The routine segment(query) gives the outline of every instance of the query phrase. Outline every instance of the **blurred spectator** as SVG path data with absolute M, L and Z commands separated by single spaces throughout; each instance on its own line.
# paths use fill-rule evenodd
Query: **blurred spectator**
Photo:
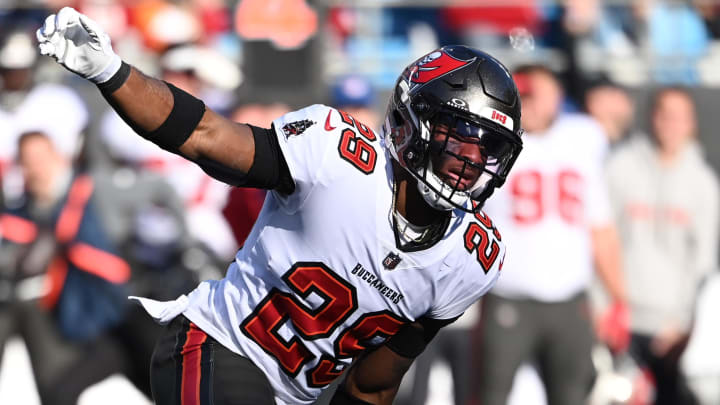
M 700 57 L 704 55 L 708 48 L 709 37 L 705 24 L 698 13 L 689 2 L 647 0 L 645 9 L 640 12 L 645 18 L 647 29 L 648 42 L 650 47 L 651 57 L 649 64 L 654 80 L 666 84 L 682 84 L 687 85 L 700 83 L 696 65 Z
M 611 146 L 616 145 L 619 141 L 627 136 L 635 116 L 635 110 L 634 101 L 631 95 L 623 87 L 606 80 L 593 83 L 585 94 L 585 108 L 588 114 L 594 118 L 602 127 L 607 138 Z
M 82 391 L 87 387 L 122 369 L 126 360 L 108 336 L 109 331 L 120 324 L 128 308 L 126 287 L 130 277 L 130 267 L 118 254 L 103 227 L 102 215 L 97 211 L 93 178 L 73 171 L 71 156 L 63 153 L 51 138 L 41 131 L 30 131 L 19 137 L 18 154 L 24 177 L 27 192 L 0 217 L 2 228 L 3 283 L 8 294 L 3 302 L 0 330 L 3 346 L 9 334 L 18 333 L 26 343 L 40 396 L 44 404 L 74 404 Z
M 3 31 L 0 37 L 0 74 L 2 74 L 2 80 L 0 84 L 2 88 L 2 105 L 4 109 L 12 109 L 18 105 L 22 95 L 30 89 L 34 83 L 33 70 L 37 60 L 37 53 L 33 45 L 30 27 L 13 27 L 13 29 Z
M 3 218 L 5 242 L 4 260 L 0 264 L 7 292 L 7 324 L 4 333 L 18 333 L 26 341 L 43 403 L 73 403 L 84 389 L 114 373 L 123 373 L 147 397 L 151 397 L 148 365 L 161 327 L 148 319 L 139 307 L 127 306 L 127 294 L 140 294 L 165 299 L 187 292 L 197 283 L 201 269 L 196 264 L 203 253 L 188 244 L 182 204 L 170 185 L 145 173 L 137 173 L 126 167 L 117 169 L 100 168 L 88 174 L 78 173 L 72 169 L 72 156 L 59 151 L 52 139 L 39 132 L 29 132 L 21 138 L 20 154 L 27 192 Z M 109 287 L 89 275 L 77 282 L 77 271 L 85 271 L 113 283 L 118 281 L 110 272 L 113 268 L 123 272 L 122 289 Z M 68 227 L 67 222 L 80 221 L 75 241 L 62 242 L 58 232 Z M 37 240 L 22 241 L 22 220 L 36 228 Z M 47 313 L 36 306 L 38 296 L 41 303 L 53 308 L 50 313 L 58 319 L 49 319 Z M 43 279 L 60 284 L 48 292 L 41 288 Z M 61 376 L 71 366 L 79 371 L 77 378 Z M 60 353 L 58 362 L 45 362 L 43 357 Z M 67 269 L 58 265 L 63 260 L 67 261 Z M 107 253 L 84 245 L 104 248 Z
M 678 368 L 678 360 L 684 349 L 692 327 L 692 315 L 695 298 L 701 278 L 717 268 L 719 197 L 717 178 L 704 159 L 696 141 L 697 127 L 694 102 L 690 94 L 681 88 L 664 88 L 657 92 L 653 101 L 651 121 L 651 137 L 637 136 L 615 152 L 608 167 L 611 198 L 624 248 L 624 265 L 632 323 L 632 340 L 631 353 L 640 364 L 650 369 L 656 382 L 656 404 L 691 404 L 696 403 Z
M 357 75 L 349 75 L 338 79 L 331 88 L 331 105 L 350 114 L 359 121 L 367 126 L 376 130 L 381 123 L 376 110 L 376 95 L 371 83 L 367 78 Z
M 506 243 L 518 253 L 508 255 L 499 281 L 490 293 L 483 298 L 476 361 L 479 372 L 472 384 L 482 405 L 505 405 L 518 369 L 525 361 L 535 363 L 545 387 L 549 404 L 583 404 L 593 383 L 594 370 L 590 356 L 594 338 L 586 291 L 593 276 L 593 265 L 614 300 L 614 349 L 623 350 L 628 341 L 627 330 L 622 323 L 625 294 L 620 268 L 620 252 L 602 174 L 607 141 L 600 127 L 586 115 L 561 113 L 562 89 L 554 74 L 544 66 L 535 65 L 518 68 L 515 76 L 523 108 L 524 148 L 505 184 L 486 205 L 485 212 L 494 220 Z
M 74 90 L 65 86 L 48 83 L 37 84 L 35 78 L 38 54 L 33 44 L 34 39 L 31 27 L 21 24 L 3 28 L 0 33 L 0 130 L 4 131 L 0 145 L 0 173 L 3 177 L 3 187 L 7 198 L 16 197 L 22 190 L 22 177 L 17 170 L 13 170 L 11 163 L 16 156 L 17 134 L 29 130 L 41 130 L 55 142 L 64 154 L 74 156 L 81 146 L 80 139 L 77 135 L 84 129 L 88 121 L 88 112 L 83 102 Z

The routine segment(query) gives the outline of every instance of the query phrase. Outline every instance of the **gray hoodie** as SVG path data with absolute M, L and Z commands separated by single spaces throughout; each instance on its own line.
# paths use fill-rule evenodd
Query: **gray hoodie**
M 631 326 L 635 333 L 654 334 L 671 325 L 688 331 L 692 318 L 692 309 L 699 281 L 709 272 L 716 269 L 718 244 L 719 190 L 716 175 L 705 161 L 697 144 L 692 141 L 672 165 L 661 165 L 656 148 L 647 136 L 636 136 L 614 152 L 608 163 L 608 178 L 611 203 L 617 222 L 623 249 L 623 265 L 631 311 Z

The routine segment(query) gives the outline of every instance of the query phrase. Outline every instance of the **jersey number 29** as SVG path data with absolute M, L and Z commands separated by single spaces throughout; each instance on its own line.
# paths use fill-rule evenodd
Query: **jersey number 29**
M 348 113 L 338 110 L 344 123 L 352 126 L 356 129 L 347 128 L 342 131 L 340 141 L 338 147 L 338 151 L 341 157 L 352 164 L 362 172 L 366 174 L 372 173 L 375 169 L 377 157 L 377 153 L 373 146 L 368 142 L 375 142 L 377 138 L 374 132 L 370 128 L 356 120 Z
M 330 337 L 337 327 L 343 323 L 358 307 L 355 287 L 340 277 L 323 263 L 315 262 L 298 262 L 281 277 L 294 293 L 283 292 L 275 288 L 257 305 L 256 310 L 240 325 L 241 331 L 276 359 L 281 368 L 292 377 L 296 377 L 301 368 L 316 357 L 303 342 Z M 323 387 L 331 382 L 342 373 L 342 364 L 337 360 L 343 358 L 352 358 L 367 348 L 365 342 L 376 336 L 388 337 L 396 333 L 406 321 L 387 311 L 365 314 L 341 333 L 334 343 L 334 357 L 324 355 L 315 367 L 306 372 L 307 384 L 312 387 Z M 322 298 L 322 303 L 314 308 L 309 307 L 297 298 L 307 299 L 312 292 Z M 283 337 L 280 330 L 289 320 L 299 336 Z

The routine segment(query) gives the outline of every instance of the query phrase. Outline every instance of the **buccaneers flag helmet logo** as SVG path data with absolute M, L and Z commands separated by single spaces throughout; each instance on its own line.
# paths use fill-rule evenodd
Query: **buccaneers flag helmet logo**
M 468 60 L 463 60 L 457 59 L 443 51 L 437 51 L 427 55 L 410 68 L 407 75 L 410 82 L 416 84 L 423 84 L 463 67 L 473 62 L 475 58 Z

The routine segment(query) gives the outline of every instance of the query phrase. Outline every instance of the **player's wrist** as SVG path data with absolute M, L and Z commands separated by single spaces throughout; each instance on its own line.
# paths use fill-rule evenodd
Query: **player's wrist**
M 105 67 L 96 74 L 87 77 L 87 79 L 99 85 L 108 81 L 114 77 L 118 73 L 122 66 L 123 62 L 120 57 L 116 54 L 112 52 L 110 59 Z
M 113 74 L 103 81 L 94 81 L 103 95 L 107 96 L 113 93 L 123 85 L 129 78 L 131 71 L 131 66 L 124 62 L 117 56 L 117 61 L 118 65 L 117 68 L 107 69 L 105 70 L 112 70 Z

